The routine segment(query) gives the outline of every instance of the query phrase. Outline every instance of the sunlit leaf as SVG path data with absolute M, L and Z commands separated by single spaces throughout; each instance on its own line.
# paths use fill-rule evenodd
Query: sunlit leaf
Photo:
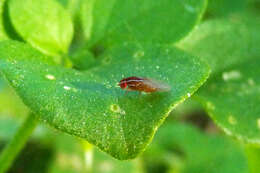
M 54 0 L 26 0 L 20 1 L 14 0 L 10 0 L 8 6 L 9 4 L 9 13 L 12 23 L 19 34 L 29 43 L 34 47 L 40 50 L 45 53 L 52 55 L 59 55 L 67 53 L 73 34 L 73 27 L 70 15 L 59 3 Z
M 0 40 L 3 40 L 8 38 L 5 31 L 4 27 L 3 23 L 4 25 L 3 20 L 3 12 L 5 0 L 1 0 L 0 3 Z
M 3 73 L 27 106 L 28 106 L 44 121 L 60 130 L 85 139 L 91 143 L 96 145 L 102 150 L 119 159 L 128 159 L 136 157 L 141 152 L 142 152 L 150 141 L 159 126 L 175 106 L 183 101 L 190 96 L 199 88 L 209 75 L 209 68 L 197 58 L 189 55 L 175 48 L 164 45 L 143 44 L 141 49 L 139 44 L 131 43 L 125 46 L 117 46 L 107 51 L 104 55 L 103 61 L 104 65 L 83 73 L 70 69 L 63 68 L 52 63 L 49 58 L 43 55 L 29 46 L 22 43 L 11 41 L 5 41 L 0 44 L 0 66 Z M 171 90 L 167 92 L 140 95 L 136 92 L 126 94 L 124 91 L 117 87 L 118 81 L 125 77 L 133 75 L 152 78 L 165 82 L 171 86 Z M 117 63 L 114 59 L 118 59 Z

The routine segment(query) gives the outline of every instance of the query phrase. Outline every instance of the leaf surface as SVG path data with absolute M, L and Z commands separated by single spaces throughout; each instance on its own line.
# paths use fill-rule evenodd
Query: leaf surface
M 130 1 L 110 0 L 109 2 L 105 0 L 85 0 L 81 9 L 81 18 L 85 36 L 89 41 L 90 46 L 100 42 L 104 44 L 109 45 L 120 42 L 129 41 L 139 41 L 144 42 L 151 41 L 159 43 L 172 43 L 181 39 L 197 24 L 206 8 L 207 0 L 188 0 L 184 1 L 176 0 L 164 0 L 158 1 L 142 0 Z
M 158 127 L 163 121 L 175 106 L 183 101 L 191 95 L 199 88 L 209 75 L 209 70 L 208 66 L 195 57 L 189 55 L 175 48 L 168 46 L 145 44 L 140 48 L 140 44 L 130 43 L 125 46 L 117 46 L 110 49 L 103 55 L 102 61 L 103 65 L 86 72 L 79 72 L 72 69 L 67 69 L 56 65 L 47 57 L 25 44 L 12 41 L 5 41 L 0 44 L 0 66 L 3 73 L 22 99 L 26 105 L 30 107 L 42 120 L 54 127 L 64 132 L 83 138 L 118 159 L 128 159 L 136 157 L 139 153 L 143 151 L 151 140 Z M 116 86 L 123 77 L 134 76 L 147 77 L 163 81 L 171 86 L 170 92 L 160 92 L 149 94 L 138 94 L 136 91 L 127 93 Z
M 9 13 L 12 23 L 17 31 L 23 38 L 23 39 L 29 43 L 34 47 L 47 54 L 56 56 L 62 54 L 67 53 L 73 34 L 73 26 L 72 21 L 69 14 L 59 3 L 54 0 L 26 0 L 20 1 L 14 0 L 10 0 L 8 6 L 9 4 Z
M 239 139 L 247 142 L 260 144 L 260 110 L 259 106 L 260 96 L 260 82 L 259 78 L 260 72 L 259 68 L 260 62 L 260 47 L 259 49 L 260 39 L 259 29 L 260 30 L 259 16 L 244 14 L 240 14 L 226 19 L 210 21 L 204 24 L 188 38 L 179 45 L 184 49 L 195 55 L 200 56 L 206 60 L 212 66 L 213 74 L 209 81 L 199 91 L 197 95 L 210 115 L 221 128 L 228 134 L 234 136 Z
M 2 0 L 0 3 L 0 40 L 4 40 L 8 38 L 8 36 L 7 36 L 4 28 L 3 15 L 4 6 L 5 0 Z
M 229 15 L 235 12 L 237 12 L 245 10 L 246 6 L 247 6 L 248 0 L 228 0 L 230 1 L 222 0 L 208 0 L 208 6 L 207 11 L 208 15 L 212 16 L 213 17 L 221 17 Z

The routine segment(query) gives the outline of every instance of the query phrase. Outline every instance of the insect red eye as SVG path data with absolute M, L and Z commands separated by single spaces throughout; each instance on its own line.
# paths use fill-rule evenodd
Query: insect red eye
M 127 86 L 127 82 L 125 80 L 124 84 L 124 88 L 128 87 Z
M 119 84 L 119 86 L 123 89 L 125 89 L 127 86 L 127 82 L 125 81 L 121 81 Z

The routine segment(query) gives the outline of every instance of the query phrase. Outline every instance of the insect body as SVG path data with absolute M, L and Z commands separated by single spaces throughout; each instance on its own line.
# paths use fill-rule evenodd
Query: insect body
M 147 78 L 144 78 L 132 76 L 132 77 L 125 78 L 120 81 L 118 85 L 123 89 L 127 89 L 129 91 L 137 91 L 151 93 L 151 92 L 164 91 L 169 91 L 170 89 L 171 88 L 167 85 L 155 80 Z

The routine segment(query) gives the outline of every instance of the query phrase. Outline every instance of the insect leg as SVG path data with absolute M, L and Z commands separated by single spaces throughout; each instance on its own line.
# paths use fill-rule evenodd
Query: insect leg
M 127 94 L 129 90 L 128 87 L 127 87 L 124 95 L 128 95 Z

